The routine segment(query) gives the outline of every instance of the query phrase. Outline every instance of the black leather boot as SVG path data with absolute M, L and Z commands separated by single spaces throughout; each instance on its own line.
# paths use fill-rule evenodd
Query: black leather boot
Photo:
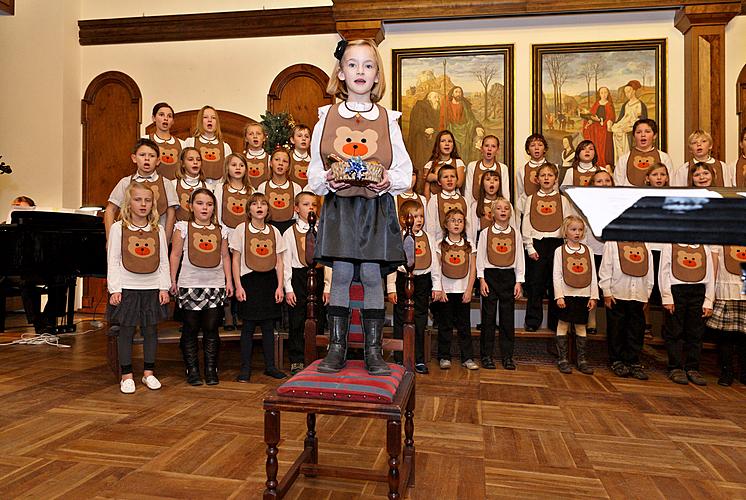
M 568 344 L 569 340 L 567 334 L 562 336 L 556 336 L 556 341 L 558 353 L 558 367 L 559 371 L 565 374 L 569 374 L 572 373 L 572 369 L 569 363 L 568 358 Z
M 347 341 L 350 317 L 350 309 L 338 306 L 330 306 L 328 309 L 328 317 L 330 337 L 327 355 L 318 365 L 318 371 L 324 373 L 334 373 L 338 372 L 344 368 L 346 363 L 347 347 Z
M 205 381 L 207 385 L 216 385 L 219 383 L 218 372 L 218 363 L 220 343 L 219 337 L 212 337 L 208 338 L 203 338 L 203 345 L 205 364 Z
M 186 371 L 186 382 L 193 386 L 199 386 L 203 384 L 199 370 L 198 348 L 196 338 L 193 336 L 182 332 L 180 344 Z
M 364 335 L 364 354 L 365 364 L 369 374 L 373 375 L 384 376 L 391 374 L 391 370 L 388 364 L 384 360 L 382 356 L 382 339 L 385 314 L 383 309 L 366 309 L 361 311 Z
M 580 372 L 584 374 L 591 375 L 594 373 L 594 370 L 588 365 L 586 357 L 587 342 L 587 338 L 583 337 L 577 336 L 575 340 L 576 340 L 577 353 L 577 366 Z

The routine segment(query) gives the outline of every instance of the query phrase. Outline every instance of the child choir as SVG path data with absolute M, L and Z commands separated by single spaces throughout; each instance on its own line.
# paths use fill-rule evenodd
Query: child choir
M 531 333 L 543 326 L 544 299 L 548 299 L 548 327 L 555 332 L 559 372 L 572 373 L 569 344 L 574 335 L 578 372 L 593 374 L 587 334 L 594 333 L 596 302 L 605 309 L 609 367 L 614 376 L 648 380 L 640 356 L 645 338 L 647 303 L 659 303 L 664 309 L 663 337 L 668 355 L 668 377 L 677 384 L 707 384 L 699 371 L 703 336 L 707 328 L 717 333 L 721 385 L 731 385 L 735 378 L 746 384 L 746 297 L 740 293 L 740 264 L 746 262 L 746 245 L 649 244 L 641 241 L 605 242 L 595 239 L 558 186 L 746 187 L 746 129 L 741 131 L 739 160 L 730 166 L 711 156 L 712 138 L 706 131 L 695 130 L 687 141 L 692 159 L 675 169 L 668 155 L 657 148 L 657 123 L 644 117 L 633 124 L 631 151 L 601 166 L 594 142 L 581 139 L 563 172 L 545 158 L 549 146 L 542 134 L 534 133 L 524 141 L 528 160 L 512 170 L 498 161 L 499 139 L 489 134 L 482 139 L 480 160 L 464 165 L 451 132 L 442 129 L 434 138 L 432 155 L 427 164 L 408 172 L 398 129 L 385 158 L 397 157 L 389 175 L 396 189 L 382 181 L 371 194 L 333 196 L 346 185 L 316 172 L 318 148 L 336 148 L 325 130 L 295 125 L 288 148 L 265 153 L 266 130 L 256 122 L 245 126 L 243 153 L 233 153 L 224 140 L 217 111 L 208 105 L 199 110 L 194 135 L 183 142 L 170 134 L 174 111 L 166 102 L 153 107 L 155 132 L 138 141 L 131 154 L 134 170 L 113 188 L 106 211 L 110 320 L 120 328 L 118 341 L 122 393 L 135 392 L 131 355 L 133 334 L 138 326 L 145 340 L 143 384 L 153 390 L 161 387 L 155 375 L 156 326 L 164 317 L 170 291 L 184 314 L 181 344 L 187 383 L 201 386 L 197 333 L 203 331 L 204 382 L 218 384 L 219 325 L 231 330 L 242 320 L 239 382 L 250 381 L 254 329 L 261 331 L 266 376 L 285 378 L 274 357 L 274 328 L 284 306 L 289 310 L 289 356 L 293 375 L 304 368 L 303 325 L 306 313 L 308 263 L 304 246 L 310 212 L 320 215 L 323 253 L 357 251 L 338 239 L 352 230 L 353 210 L 387 214 L 375 231 L 390 231 L 390 220 L 397 220 L 403 234 L 406 217 L 413 215 L 415 243 L 414 293 L 415 371 L 428 374 L 425 334 L 430 309 L 437 328 L 437 364 L 444 370 L 451 367 L 453 329 L 458 332 L 460 361 L 466 369 L 495 369 L 495 341 L 499 331 L 498 358 L 504 370 L 516 370 L 514 358 L 516 301 L 526 296 L 524 328 Z M 383 324 L 377 288 L 385 289 L 393 310 L 394 337 L 402 338 L 405 271 L 399 260 L 373 258 L 372 250 L 394 252 L 389 239 L 382 248 L 366 250 L 354 272 L 365 284 L 365 321 Z M 354 276 L 344 257 L 324 258 L 332 263 L 325 270 L 324 303 L 331 299 L 329 321 L 335 346 L 348 327 L 349 309 L 339 285 Z M 397 116 L 374 103 L 378 100 L 323 109 L 325 121 L 337 127 L 362 119 L 383 130 L 392 130 Z M 480 353 L 473 353 L 471 330 L 472 293 L 481 299 Z M 366 360 L 373 375 L 389 373 L 378 357 L 380 338 L 366 340 Z M 346 339 L 341 351 L 323 361 L 332 373 L 344 366 Z M 424 192 L 417 193 L 418 171 L 423 171 Z M 327 194 L 323 207 L 318 194 Z

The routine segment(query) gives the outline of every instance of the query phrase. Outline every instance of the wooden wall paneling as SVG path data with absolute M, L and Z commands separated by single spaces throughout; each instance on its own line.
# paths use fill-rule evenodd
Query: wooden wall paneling
M 97 45 L 131 43 L 146 43 L 175 41 L 262 37 L 323 34 L 336 33 L 331 7 L 311 7 L 306 8 L 271 9 L 201 14 L 188 14 L 157 16 L 148 16 L 108 19 L 82 20 L 78 22 L 80 45 Z
M 84 205 L 105 207 L 110 193 L 120 179 L 134 170 L 130 156 L 132 146 L 140 136 L 141 110 L 141 93 L 135 81 L 126 74 L 116 71 L 110 71 L 99 75 L 89 84 L 81 103 L 82 143 L 82 197 Z M 84 282 L 82 306 L 84 311 L 91 311 L 95 308 L 100 312 L 105 308 L 107 292 L 104 279 L 86 278 Z
M 224 141 L 229 144 L 233 152 L 242 152 L 244 143 L 244 129 L 248 123 L 255 123 L 256 120 L 240 114 L 225 110 L 217 110 Z M 183 139 L 192 136 L 195 128 L 197 114 L 200 110 L 188 110 L 175 113 L 173 125 L 171 129 L 171 133 L 178 138 Z M 151 122 L 146 128 L 146 134 L 150 134 L 155 132 L 155 125 Z
M 297 64 L 284 69 L 276 76 L 267 95 L 267 108 L 271 113 L 287 112 L 291 114 L 297 124 L 302 123 L 312 128 L 318 120 L 318 107 L 334 103 L 334 97 L 325 92 L 330 77 L 322 70 L 315 66 L 307 64 Z
M 15 0 L 0 0 L 0 15 L 14 15 L 14 6 Z
M 710 132 L 713 138 L 713 157 L 724 158 L 725 145 L 725 25 L 740 12 L 740 5 L 723 3 L 714 5 L 701 5 L 684 7 L 678 11 L 674 23 L 677 29 L 684 34 L 684 89 L 685 93 L 684 112 L 684 133 L 685 145 L 689 134 L 696 129 L 702 129 Z M 685 152 L 687 160 L 692 158 L 687 146 Z
M 744 65 L 738 77 L 736 84 L 736 111 L 738 118 L 738 125 L 739 143 L 741 138 L 740 133 L 746 126 L 746 65 Z M 737 155 L 746 154 L 746 152 L 740 152 L 740 143 L 739 145 Z

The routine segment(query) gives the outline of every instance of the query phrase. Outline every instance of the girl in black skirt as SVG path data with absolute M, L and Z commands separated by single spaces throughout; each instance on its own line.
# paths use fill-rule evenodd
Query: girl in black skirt
M 584 236 L 585 222 L 579 217 L 571 215 L 563 219 L 562 232 L 565 243 L 554 252 L 553 278 L 554 295 L 559 311 L 559 319 L 556 334 L 558 350 L 558 368 L 563 373 L 571 373 L 568 357 L 568 333 L 570 324 L 575 324 L 578 369 L 585 374 L 593 374 L 593 370 L 588 364 L 586 358 L 586 327 L 589 312 L 595 308 L 598 297 L 598 286 L 593 252 L 588 245 L 580 243 Z
M 243 323 L 241 335 L 241 367 L 237 382 L 249 382 L 251 371 L 253 334 L 257 326 L 261 328 L 265 368 L 264 374 L 279 379 L 285 378 L 285 374 L 276 368 L 274 356 L 274 320 L 281 318 L 281 304 L 284 298 L 283 287 L 283 263 L 281 254 L 286 250 L 280 231 L 267 223 L 268 213 L 268 203 L 264 194 L 256 192 L 248 198 L 248 221 L 238 225 L 230 236 L 229 246 L 232 251 L 232 267 L 235 286 L 235 295 L 239 303 L 238 311 Z
M 126 394 L 135 393 L 132 365 L 132 341 L 138 325 L 144 339 L 143 346 L 144 368 L 142 381 L 149 389 L 156 390 L 162 386 L 154 374 L 157 339 L 157 323 L 166 317 L 165 305 L 169 302 L 169 265 L 167 251 L 168 245 L 163 228 L 158 224 L 159 216 L 154 205 L 154 194 L 150 187 L 133 181 L 126 189 L 120 219 L 111 226 L 108 240 L 107 257 L 107 284 L 110 294 L 110 322 L 120 325 L 117 341 L 118 355 L 121 368 L 120 391 Z M 147 151 L 154 162 L 159 153 L 157 149 L 141 147 L 140 151 Z

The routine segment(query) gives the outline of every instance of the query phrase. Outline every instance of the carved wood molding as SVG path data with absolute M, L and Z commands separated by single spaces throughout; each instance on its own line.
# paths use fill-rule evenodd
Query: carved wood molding
M 15 0 L 0 0 L 0 15 L 4 15 L 5 14 L 10 15 L 14 15 L 14 6 Z
M 336 29 L 331 7 L 272 9 L 216 13 L 134 17 L 109 19 L 85 20 L 78 21 L 80 45 L 96 45 L 218 39 L 319 34 L 335 33 Z
M 320 88 L 325 89 L 330 78 L 324 71 L 317 67 L 309 64 L 296 64 L 286 68 L 276 76 L 271 85 L 267 95 L 267 106 L 271 110 L 272 101 L 280 99 L 285 86 L 293 79 L 299 77 L 307 77 L 317 82 Z M 332 99 L 330 95 L 325 93 L 324 97 Z
M 719 4 L 687 6 L 682 7 L 675 16 L 674 25 L 682 34 L 686 34 L 692 26 L 725 26 L 728 22 L 741 13 L 741 4 L 718 3 Z
M 136 104 L 141 102 L 142 98 L 141 92 L 136 82 L 128 74 L 117 71 L 109 71 L 101 74 L 94 78 L 88 86 L 82 100 L 81 123 L 84 124 L 87 122 L 87 106 L 94 104 L 98 92 L 105 86 L 112 83 L 122 86 L 129 92 L 132 103 Z M 141 115 L 138 119 L 138 123 L 142 122 Z
M 341 21 L 336 23 L 336 28 L 338 33 L 347 40 L 366 39 L 373 39 L 378 45 L 385 39 L 385 32 L 383 22 L 378 19 L 373 21 Z

